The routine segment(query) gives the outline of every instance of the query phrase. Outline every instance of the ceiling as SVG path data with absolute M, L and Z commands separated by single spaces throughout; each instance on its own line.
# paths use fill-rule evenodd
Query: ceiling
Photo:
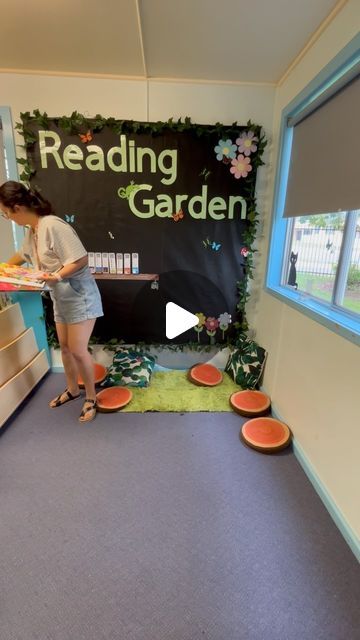
M 0 71 L 44 72 L 83 75 L 206 81 L 219 82 L 248 82 L 277 84 L 310 40 L 315 38 L 347 0 L 99 0 L 1 0 Z

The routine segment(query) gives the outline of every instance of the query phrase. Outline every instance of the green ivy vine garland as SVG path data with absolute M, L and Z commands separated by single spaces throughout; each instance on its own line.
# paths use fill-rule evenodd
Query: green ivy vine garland
M 267 142 L 261 127 L 249 121 L 244 125 L 238 125 L 237 121 L 230 125 L 224 125 L 220 123 L 206 126 L 193 123 L 190 117 L 176 120 L 172 118 L 164 122 L 144 122 L 116 119 L 112 117 L 106 118 L 98 114 L 91 118 L 75 111 L 69 116 L 63 116 L 55 118 L 49 118 L 46 112 L 42 113 L 37 108 L 32 114 L 28 111 L 20 114 L 21 121 L 16 123 L 15 128 L 23 137 L 25 144 L 20 146 L 26 151 L 32 147 L 37 140 L 31 125 L 36 124 L 48 131 L 52 122 L 67 134 L 80 135 L 89 130 L 94 133 L 99 132 L 106 126 L 119 135 L 123 133 L 146 133 L 154 136 L 159 135 L 166 131 L 183 132 L 191 132 L 199 138 L 215 134 L 221 139 L 238 137 L 240 130 L 251 130 L 258 139 L 256 152 L 251 155 L 252 167 L 256 169 L 264 164 L 262 158 Z M 249 329 L 245 311 L 246 303 L 250 296 L 248 288 L 249 280 L 253 279 L 253 256 L 256 251 L 253 247 L 259 221 L 259 214 L 257 208 L 254 182 L 251 178 L 241 178 L 248 204 L 247 219 L 247 227 L 243 236 L 244 244 L 249 252 L 243 260 L 244 278 L 236 283 L 238 294 L 238 302 L 235 309 L 241 314 L 242 321 L 234 323 L 237 333 L 236 339 Z M 27 158 L 17 158 L 17 162 L 23 167 L 19 179 L 28 184 L 36 172 Z M 176 350 L 182 350 L 190 345 L 176 345 Z M 193 345 L 199 350 L 204 350 L 206 345 Z M 54 336 L 51 336 L 53 345 L 55 343 Z

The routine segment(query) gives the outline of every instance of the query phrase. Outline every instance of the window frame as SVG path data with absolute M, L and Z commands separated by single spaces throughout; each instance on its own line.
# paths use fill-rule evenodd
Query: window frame
M 329 303 L 324 303 L 304 292 L 293 290 L 281 284 L 283 275 L 283 264 L 289 239 L 288 229 L 292 219 L 282 217 L 284 209 L 292 146 L 293 134 L 293 128 L 288 126 L 288 119 L 297 115 L 317 99 L 337 81 L 360 62 L 360 34 L 358 34 L 348 44 L 282 111 L 281 119 L 279 145 L 272 212 L 272 218 L 265 283 L 265 291 L 302 313 L 360 346 L 360 318 L 353 313 L 340 309 Z

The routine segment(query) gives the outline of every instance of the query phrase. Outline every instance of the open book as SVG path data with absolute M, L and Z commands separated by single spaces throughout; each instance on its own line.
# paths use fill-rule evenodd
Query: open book
M 35 287 L 41 289 L 45 288 L 45 283 L 42 279 L 43 272 L 20 266 L 10 265 L 6 263 L 0 263 L 0 284 L 1 282 L 23 286 Z

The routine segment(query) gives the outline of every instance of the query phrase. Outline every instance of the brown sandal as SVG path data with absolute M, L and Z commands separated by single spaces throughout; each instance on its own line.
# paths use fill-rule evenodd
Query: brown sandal
M 64 389 L 66 390 L 64 391 L 60 394 L 55 399 L 51 400 L 49 404 L 50 408 L 55 408 L 60 406 L 72 400 L 79 398 L 81 394 L 75 395 L 71 394 L 71 393 L 68 389 Z M 65 399 L 61 400 L 64 395 Z M 54 401 L 54 404 L 50 404 L 53 403 Z
M 92 421 L 96 416 L 97 410 L 97 405 L 96 400 L 92 399 L 85 399 L 84 402 L 83 408 L 79 417 L 79 421 L 83 423 Z M 86 403 L 90 404 L 90 406 L 86 407 L 85 408 Z

